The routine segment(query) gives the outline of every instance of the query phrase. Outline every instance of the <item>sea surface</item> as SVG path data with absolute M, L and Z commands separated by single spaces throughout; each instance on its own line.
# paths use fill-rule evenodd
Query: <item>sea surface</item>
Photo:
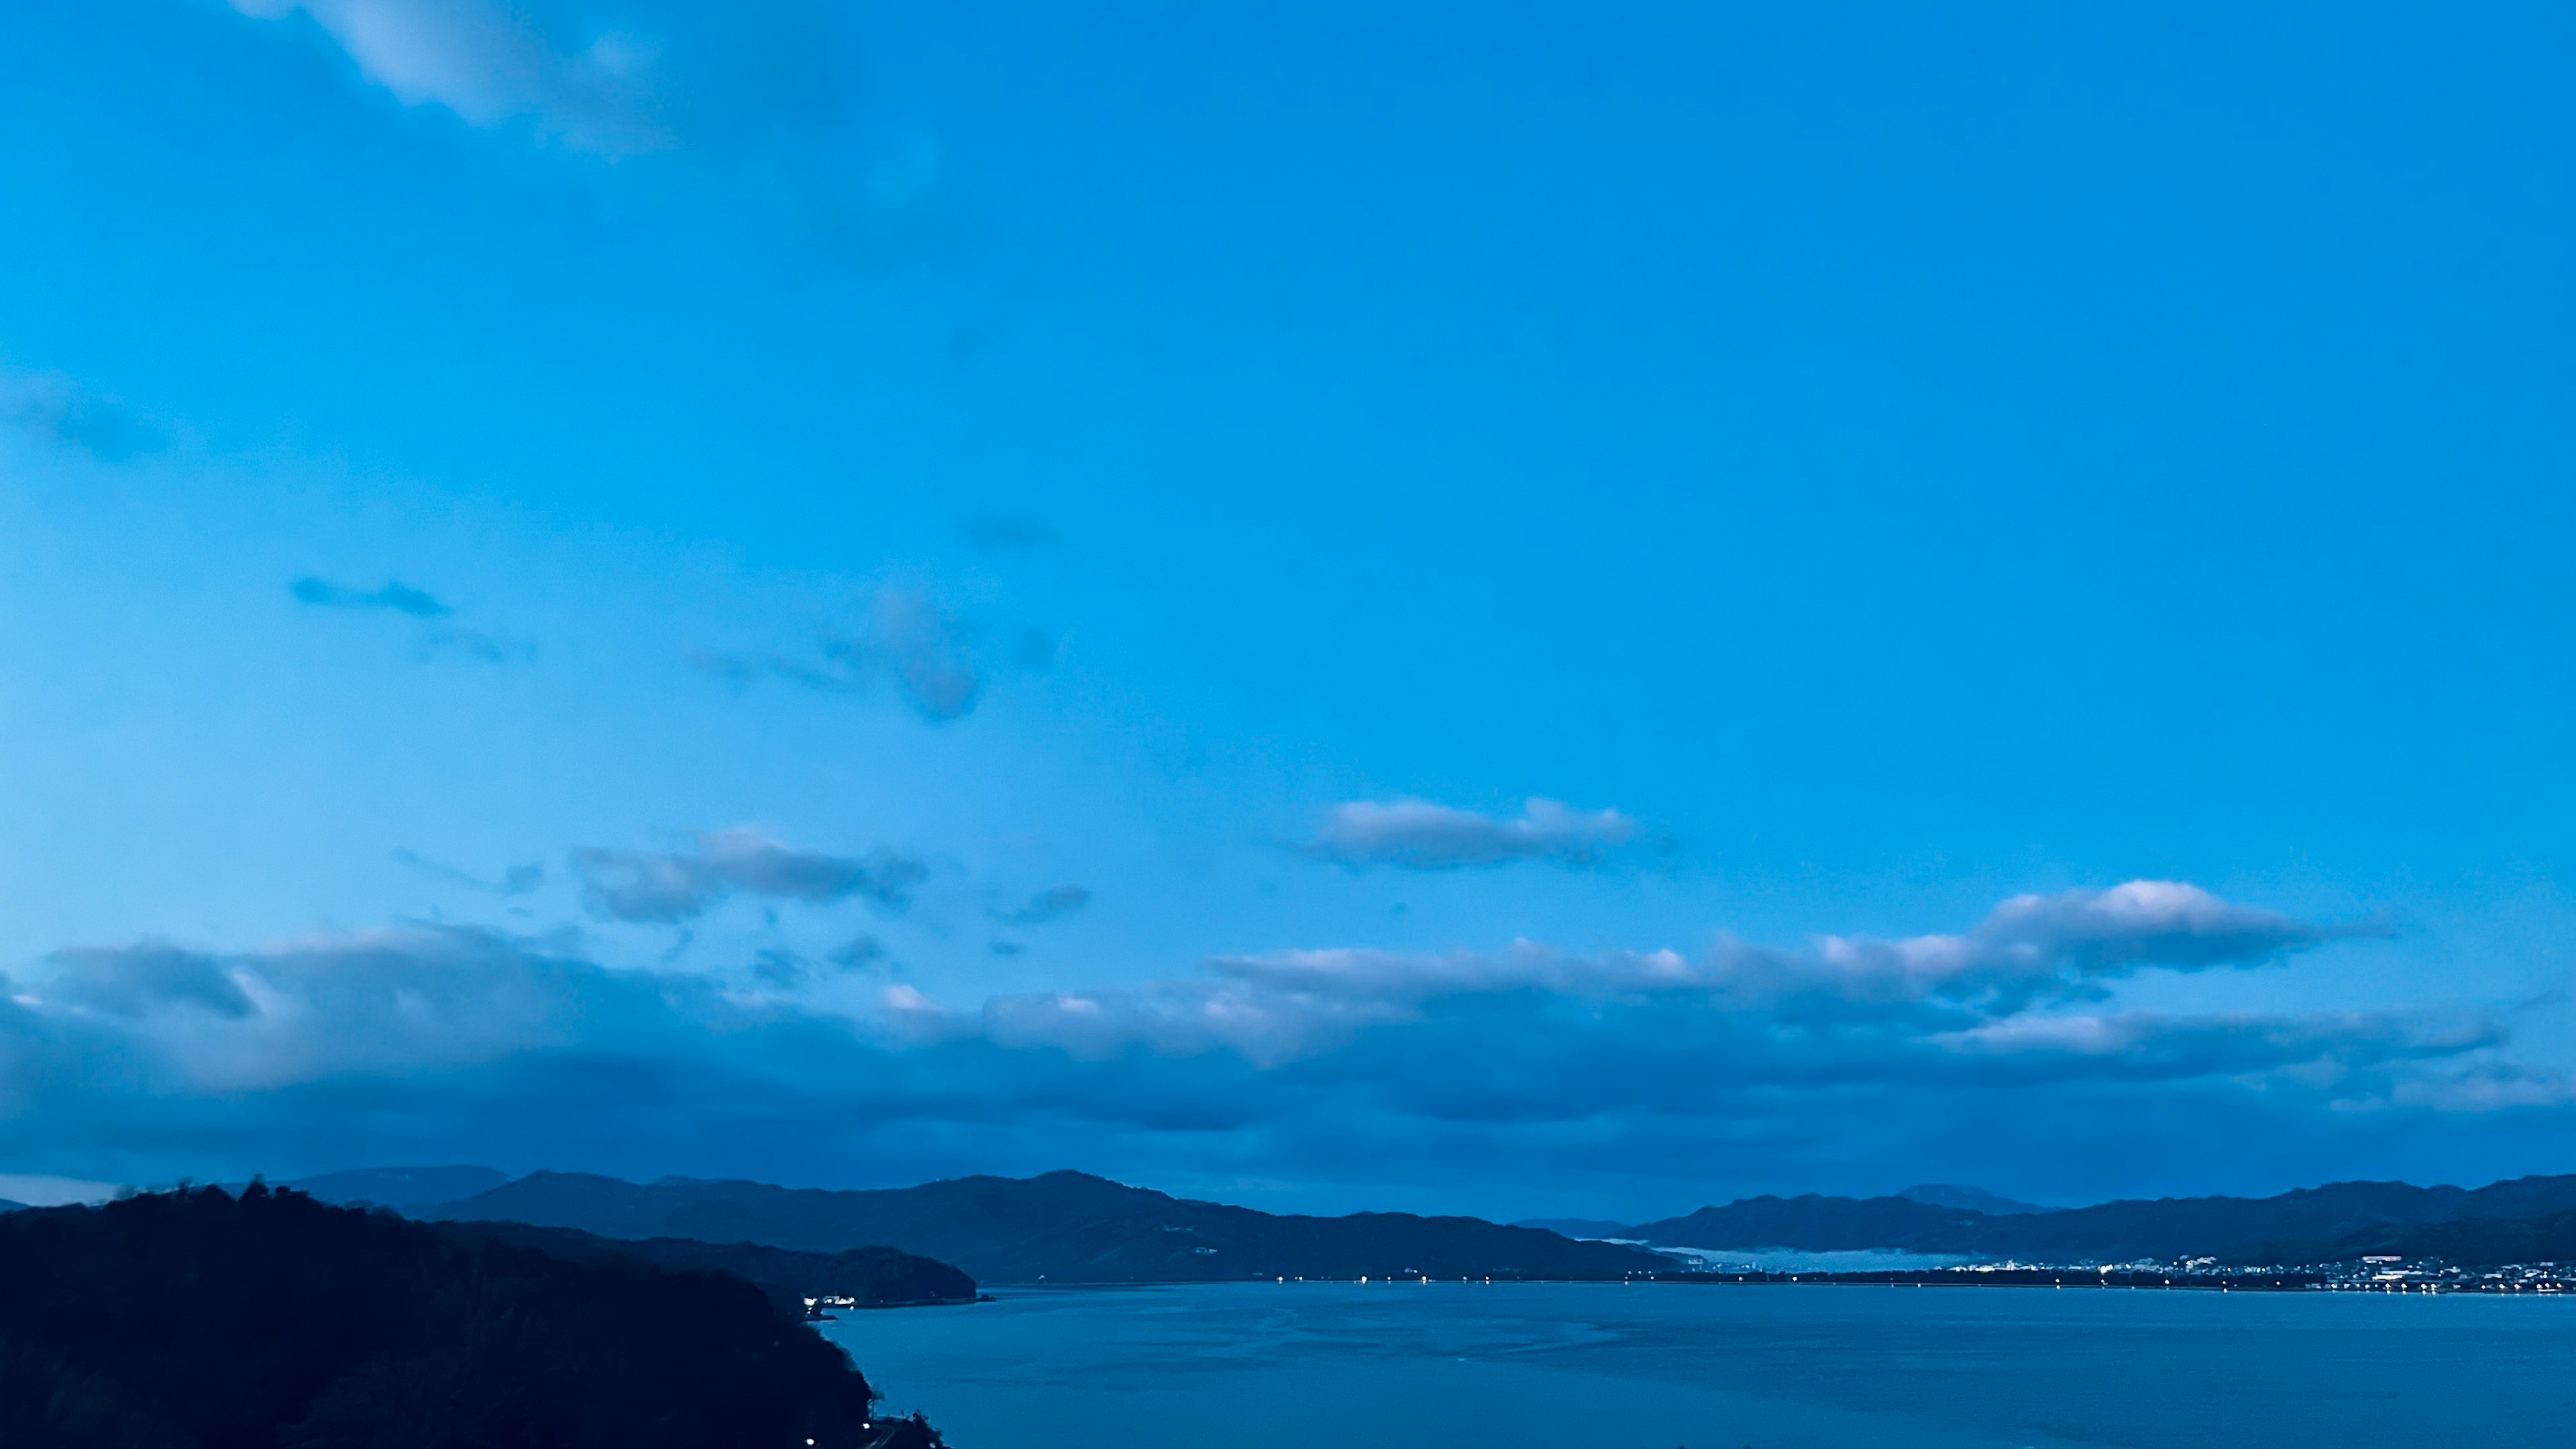
M 2009 1449 L 2115 1445 L 2210 1449 L 2356 1449 L 2360 1446 L 2567 1446 L 2576 1443 L 2576 1298 L 2018 1288 L 1902 1288 L 1813 1285 L 1504 1285 L 1497 1284 L 1245 1284 L 1129 1289 L 1002 1291 L 993 1304 L 852 1314 L 827 1325 L 898 1412 L 922 1409 L 958 1449 L 1128 1449 L 1207 1445 L 1252 1449 L 1448 1449 L 1452 1446 L 1550 1445 L 1573 1449 L 1820 1449 L 1831 1446 Z

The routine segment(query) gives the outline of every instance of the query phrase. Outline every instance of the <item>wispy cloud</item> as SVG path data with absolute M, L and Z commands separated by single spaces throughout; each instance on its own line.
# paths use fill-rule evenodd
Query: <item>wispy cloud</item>
M 828 954 L 827 959 L 830 963 L 845 970 L 859 970 L 885 958 L 888 952 L 883 943 L 871 934 L 861 933 Z
M 407 848 L 398 848 L 392 853 L 395 860 L 433 878 L 455 885 L 506 897 L 520 896 L 533 892 L 544 882 L 543 864 L 533 862 L 508 866 L 497 879 L 489 880 L 424 857 Z
M 117 463 L 168 447 L 170 433 L 119 400 L 88 390 L 59 373 L 0 370 L 0 422 L 30 431 L 62 445 L 79 448 L 104 463 Z
M 741 687 L 765 675 L 824 692 L 860 694 L 886 682 L 924 719 L 940 724 L 970 713 L 982 695 L 985 680 L 975 658 L 975 631 L 921 590 L 886 587 L 871 599 L 868 626 L 857 634 L 826 633 L 818 642 L 816 657 L 809 660 L 773 654 L 734 654 L 700 650 L 688 656 L 693 665 Z
M 360 610 L 385 610 L 420 619 L 443 619 L 453 616 L 454 610 L 428 593 L 395 580 L 373 590 L 355 588 L 305 576 L 290 584 L 290 594 L 300 602 L 320 607 Z
M 1056 531 L 1042 520 L 1024 515 L 980 515 L 962 522 L 959 530 L 974 546 L 987 551 L 1033 549 L 1050 547 L 1061 541 Z
M 840 112 L 846 82 L 833 67 L 829 25 L 822 6 L 800 0 L 744 0 L 736 5 L 685 0 L 231 0 L 236 11 L 262 19 L 308 18 L 350 55 L 364 76 L 407 104 L 441 106 L 478 128 L 519 124 L 575 150 L 618 158 L 694 145 L 737 147 L 777 132 L 810 130 L 829 124 Z
M 733 893 L 819 904 L 859 898 L 891 911 L 909 906 L 912 891 L 928 879 L 928 865 L 917 859 L 881 849 L 860 860 L 789 847 L 752 831 L 736 829 L 706 833 L 695 851 L 662 853 L 583 847 L 570 853 L 571 870 L 582 883 L 584 904 L 596 916 L 617 921 L 673 924 L 694 918 Z
M 535 651 L 526 644 L 507 642 L 486 632 L 456 623 L 454 608 L 423 590 L 393 579 L 376 588 L 354 587 L 311 576 L 296 578 L 289 586 L 290 597 L 310 608 L 360 613 L 387 613 L 413 620 L 412 639 L 414 652 L 423 660 L 453 654 L 493 664 L 525 663 L 533 659 Z
M 1517 818 L 1498 818 L 1418 799 L 1346 802 L 1332 807 L 1314 838 L 1301 848 L 1310 857 L 1354 867 L 1389 866 L 1419 870 L 1438 870 L 1540 859 L 1573 866 L 1590 865 L 1637 836 L 1638 822 L 1615 810 L 1583 811 L 1551 799 L 1531 798 Z
M 1011 925 L 1034 926 L 1049 923 L 1079 911 L 1092 899 L 1092 892 L 1080 885 L 1064 884 L 1039 892 L 1017 907 L 990 912 L 995 919 Z

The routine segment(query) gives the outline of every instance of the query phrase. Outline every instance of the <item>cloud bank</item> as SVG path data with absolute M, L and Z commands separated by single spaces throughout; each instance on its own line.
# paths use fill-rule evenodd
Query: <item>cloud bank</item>
M 2576 1085 L 2511 1061 L 2503 1025 L 2475 1011 L 2154 1013 L 2100 1002 L 2100 983 L 2140 971 L 2253 970 L 2334 933 L 2168 882 L 2007 901 L 1967 931 L 1890 940 L 1826 935 L 1792 948 L 1719 940 L 1705 951 L 1565 952 L 1528 942 L 1495 952 L 1405 953 L 1332 948 L 1221 958 L 1195 974 L 1129 988 L 1008 995 L 959 1005 L 768 951 L 725 973 L 609 968 L 556 941 L 436 927 L 316 935 L 248 953 L 208 953 L 155 942 L 62 950 L 17 976 L 0 999 L 0 1146 L 18 1166 L 102 1177 L 426 1158 L 817 1179 L 1079 1164 L 1171 1180 L 1249 1173 L 1275 1180 L 1651 1183 L 1681 1202 L 1709 1181 L 1795 1183 L 1819 1164 L 1865 1157 L 1893 1176 L 2002 1149 L 2131 1162 L 2206 1154 L 2256 1128 L 2264 1146 L 2365 1130 L 2370 1120 L 2558 1109 Z M 827 901 L 871 890 L 876 868 L 734 834 L 683 855 L 617 858 L 601 903 L 634 919 L 679 918 L 728 891 Z
M 1519 817 L 1500 819 L 1419 799 L 1347 802 L 1332 807 L 1314 839 L 1301 848 L 1310 857 L 1352 867 L 1389 866 L 1418 870 L 1441 870 L 1539 859 L 1572 866 L 1590 865 L 1637 836 L 1637 822 L 1615 810 L 1583 811 L 1551 799 L 1531 798 Z

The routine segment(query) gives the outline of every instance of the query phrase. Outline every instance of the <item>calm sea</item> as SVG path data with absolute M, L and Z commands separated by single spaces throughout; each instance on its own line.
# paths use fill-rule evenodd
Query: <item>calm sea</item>
M 1128 1449 L 1208 1445 L 1244 1449 L 1447 1449 L 1451 1446 L 1549 1445 L 1575 1449 L 1803 1449 L 1807 1446 L 2157 1446 L 2306 1449 L 2310 1446 L 2576 1445 L 2576 1300 L 2028 1289 L 1438 1284 L 1248 1284 L 1006 1293 L 991 1305 L 860 1314 L 826 1325 L 900 1412 L 923 1409 L 959 1449 Z

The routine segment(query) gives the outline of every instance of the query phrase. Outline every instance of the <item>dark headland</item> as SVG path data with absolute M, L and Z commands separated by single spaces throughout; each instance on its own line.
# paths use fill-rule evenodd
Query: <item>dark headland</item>
M 0 1444 L 27 1449 L 384 1449 L 399 1446 L 545 1445 L 552 1449 L 724 1449 L 809 1444 L 825 1449 L 933 1449 L 938 1437 L 920 1421 L 875 1419 L 871 1385 L 840 1351 L 757 1287 L 721 1272 L 671 1270 L 620 1252 L 560 1256 L 486 1232 L 452 1231 L 255 1186 L 237 1197 L 214 1187 L 130 1198 L 101 1207 L 26 1209 L 0 1217 Z

